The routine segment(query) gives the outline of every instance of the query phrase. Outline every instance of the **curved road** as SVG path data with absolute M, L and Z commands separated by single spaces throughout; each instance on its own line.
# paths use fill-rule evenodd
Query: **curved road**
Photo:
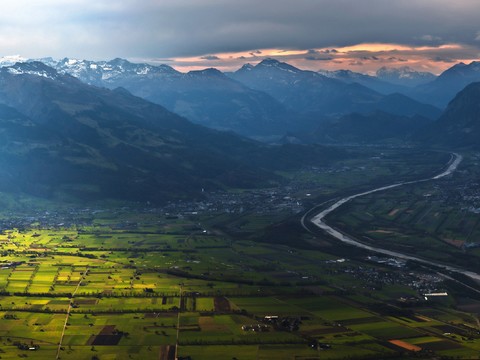
M 448 165 L 447 169 L 434 177 L 412 181 L 396 183 L 396 184 L 385 186 L 343 198 L 337 201 L 332 205 L 311 218 L 310 220 L 314 225 L 340 241 L 344 243 L 374 252 L 406 260 L 412 260 L 421 263 L 438 267 L 450 271 L 462 274 L 480 282 L 480 274 L 452 266 L 427 260 L 410 255 L 402 253 L 368 245 L 360 242 L 347 234 L 343 233 L 328 225 L 324 219 L 327 215 L 344 204 L 353 199 L 373 193 L 387 190 L 405 185 L 418 183 L 440 179 L 453 173 L 464 158 L 460 154 L 453 153 Z M 301 221 L 303 226 L 308 230 L 305 225 L 305 219 L 312 212 L 310 211 L 303 216 Z M 314 208 L 319 208 L 320 205 Z

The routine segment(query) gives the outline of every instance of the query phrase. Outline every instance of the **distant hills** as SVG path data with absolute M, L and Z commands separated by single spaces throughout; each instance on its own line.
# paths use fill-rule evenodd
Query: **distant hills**
M 354 72 L 350 70 L 343 70 L 331 71 L 321 70 L 317 72 L 324 76 L 342 81 L 342 82 L 351 84 L 352 83 L 357 83 L 371 89 L 376 91 L 382 94 L 387 94 L 398 93 L 403 91 L 407 91 L 409 89 L 404 85 L 399 85 L 385 81 L 375 76 Z
M 412 143 L 412 135 L 433 123 L 433 120 L 417 115 L 411 117 L 395 115 L 385 112 L 380 111 L 366 115 L 357 113 L 348 114 L 338 118 L 330 119 L 321 123 L 317 129 L 304 137 L 305 142 L 315 142 L 333 144 L 365 144 L 380 143 L 402 144 L 406 142 Z
M 322 75 L 342 81 L 346 83 L 357 83 L 372 89 L 383 94 L 390 94 L 398 92 L 405 93 L 409 91 L 409 89 L 433 81 L 437 77 L 433 74 L 428 72 L 419 72 L 407 66 L 403 67 L 395 68 L 382 67 L 376 71 L 375 76 L 354 72 L 350 70 L 345 70 L 329 71 L 321 70 L 318 72 Z
M 58 61 L 49 58 L 41 60 L 63 74 L 70 74 L 88 84 L 113 89 L 121 87 L 135 95 L 158 104 L 197 123 L 216 129 L 230 131 L 255 138 L 270 140 L 281 137 L 288 133 L 308 132 L 316 128 L 324 118 L 341 116 L 354 112 L 366 115 L 380 111 L 400 116 L 420 116 L 433 119 L 440 115 L 440 110 L 433 106 L 419 102 L 405 95 L 408 91 L 406 86 L 389 83 L 375 77 L 346 71 L 323 73 L 302 70 L 273 59 L 267 59 L 254 66 L 247 64 L 236 72 L 224 74 L 215 69 L 208 69 L 181 73 L 166 65 L 135 64 L 122 59 L 116 59 L 109 61 L 96 61 L 65 59 Z M 410 71 L 410 76 L 414 78 L 414 73 Z
M 471 83 L 480 81 L 480 62 L 474 61 L 469 64 L 459 63 L 450 68 L 445 71 L 434 80 L 428 83 L 424 84 L 406 92 L 406 94 L 414 98 L 441 108 L 445 108 L 448 104 L 455 96 L 461 90 Z
M 77 125 L 63 129 L 76 135 L 92 131 L 90 117 L 97 114 L 89 113 L 86 121 L 83 117 L 88 110 L 97 109 L 99 98 L 105 97 L 116 101 L 103 102 L 102 106 L 113 107 L 113 112 L 126 112 L 125 105 L 133 116 L 146 117 L 135 108 L 141 99 L 157 104 L 166 118 L 178 117 L 173 112 L 203 126 L 270 142 L 363 143 L 397 143 L 414 141 L 433 129 L 442 134 L 437 125 L 451 117 L 452 109 L 463 118 L 468 115 L 460 111 L 464 107 L 451 105 L 442 115 L 442 109 L 467 85 L 480 80 L 480 62 L 456 64 L 437 77 L 430 73 L 416 71 L 408 67 L 392 69 L 380 68 L 374 76 L 345 70 L 333 71 L 306 71 L 274 59 L 266 59 L 255 65 L 247 64 L 235 72 L 223 73 L 213 68 L 182 73 L 166 65 L 135 64 L 123 59 L 100 61 L 44 58 L 41 62 L 27 61 L 15 63 L 19 58 L 4 58 L 2 74 L 6 71 L 11 75 L 35 75 L 37 79 L 50 80 L 65 87 L 45 94 L 40 98 L 32 92 L 32 85 L 24 86 L 18 95 L 21 81 L 3 90 L 3 104 L 9 107 L 8 111 L 14 111 L 41 126 L 41 119 L 71 116 Z M 218 143 L 229 144 L 237 162 L 253 174 L 259 175 L 255 167 L 260 166 L 268 173 L 267 150 L 258 151 L 260 144 L 220 132 L 205 133 L 206 129 L 195 127 L 183 118 L 183 123 L 189 123 L 189 131 L 202 133 L 204 138 L 215 136 L 223 139 Z M 228 158 L 231 154 L 220 146 L 211 153 L 219 155 L 217 160 L 205 161 L 209 164 L 219 164 L 224 157 Z M 189 139 L 196 138 L 189 146 L 213 146 L 207 141 L 199 145 L 195 135 L 188 135 Z M 250 151 L 260 156 L 250 156 L 249 169 L 242 156 Z M 109 111 L 101 110 L 103 125 L 108 123 Z M 123 138 L 109 141 L 132 144 L 132 138 Z M 176 130 L 169 137 L 186 144 L 186 138 L 178 139 Z M 79 92 L 67 100 L 60 100 L 77 88 Z M 222 187 L 225 181 L 211 178 L 211 182 Z M 290 160 L 303 151 L 298 148 Z M 93 91 L 99 94 L 84 98 Z M 142 140 L 138 140 L 137 147 L 141 147 Z M 80 143 L 88 141 L 86 136 Z M 206 176 L 197 177 L 204 181 Z
M 435 80 L 436 76 L 429 72 L 420 72 L 413 69 L 407 66 L 397 68 L 392 68 L 382 67 L 376 71 L 376 76 L 377 78 L 386 82 L 393 84 L 405 86 L 409 87 L 413 87 L 425 84 Z
M 480 81 L 469 85 L 456 95 L 456 96 L 449 104 L 442 116 L 426 131 L 417 135 L 418 140 L 432 144 L 452 148 L 473 148 L 480 151 Z
M 201 197 L 201 189 L 218 189 L 232 187 L 253 187 L 266 185 L 279 180 L 273 171 L 315 163 L 327 163 L 343 156 L 343 151 L 319 147 L 307 147 L 289 145 L 272 147 L 235 135 L 208 129 L 194 124 L 162 107 L 135 96 L 123 89 L 111 90 L 88 85 L 69 75 L 60 74 L 54 69 L 40 62 L 21 63 L 0 69 L 0 136 L 2 143 L 0 150 L 0 190 L 25 192 L 30 194 L 52 198 L 65 195 L 85 199 L 99 199 L 112 198 L 126 200 L 160 202 L 173 199 Z
M 265 92 L 273 97 L 289 109 L 300 113 L 321 116 L 335 116 L 355 112 L 366 114 L 385 109 L 385 105 L 389 107 L 390 112 L 395 115 L 408 115 L 417 114 L 431 118 L 437 117 L 441 112 L 433 106 L 420 103 L 405 96 L 395 96 L 390 98 L 356 82 L 342 81 L 337 78 L 324 76 L 321 73 L 301 70 L 290 65 L 273 59 L 267 59 L 254 66 L 247 65 L 229 76 L 253 89 Z
M 64 59 L 57 62 L 50 59 L 47 63 L 61 73 L 73 75 L 88 84 L 114 89 L 118 87 L 123 87 L 135 95 L 163 106 L 173 112 L 185 117 L 194 122 L 216 129 L 234 131 L 240 134 L 250 136 L 260 136 L 281 135 L 290 130 L 298 129 L 295 115 L 286 110 L 280 103 L 265 93 L 253 90 L 238 82 L 231 79 L 216 69 L 208 69 L 186 73 L 181 73 L 166 65 L 154 66 L 146 64 L 134 64 L 122 59 L 98 62 Z
M 455 96 L 460 91 L 471 83 L 480 81 L 480 62 L 474 61 L 469 64 L 461 63 L 456 64 L 451 67 L 438 76 L 432 74 L 427 72 L 418 72 L 408 67 L 396 68 L 390 68 L 382 67 L 376 72 L 376 76 L 355 73 L 347 70 L 343 70 L 332 72 L 319 72 L 325 75 L 348 83 L 356 82 L 384 94 L 400 93 L 422 103 L 429 104 L 441 109 L 446 108 L 448 104 Z

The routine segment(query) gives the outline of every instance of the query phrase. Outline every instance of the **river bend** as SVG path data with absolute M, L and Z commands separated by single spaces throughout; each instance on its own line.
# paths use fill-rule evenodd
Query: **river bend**
M 432 177 L 418 180 L 396 183 L 346 197 L 339 200 L 329 207 L 323 210 L 309 220 L 314 224 L 314 225 L 340 241 L 347 244 L 370 251 L 381 254 L 406 260 L 410 260 L 421 263 L 438 267 L 450 271 L 463 274 L 475 280 L 480 281 L 480 274 L 470 271 L 465 270 L 460 268 L 420 258 L 412 255 L 386 249 L 365 244 L 357 240 L 351 236 L 332 227 L 325 222 L 324 218 L 339 207 L 353 199 L 374 193 L 391 189 L 405 185 L 414 184 L 433 180 L 437 180 L 447 176 L 455 172 L 463 157 L 457 153 L 453 153 L 446 169 L 437 175 Z

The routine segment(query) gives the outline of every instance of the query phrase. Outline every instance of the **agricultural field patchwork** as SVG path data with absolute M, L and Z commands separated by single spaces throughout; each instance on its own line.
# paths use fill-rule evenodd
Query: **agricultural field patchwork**
M 74 210 L 76 220 L 66 224 L 57 220 L 49 224 L 26 220 L 4 229 L 0 237 L 0 359 L 24 357 L 39 359 L 195 359 L 352 359 L 456 357 L 477 359 L 480 352 L 480 296 L 437 273 L 435 269 L 408 262 L 400 262 L 336 244 L 326 236 L 301 230 L 298 216 L 285 220 L 285 211 L 258 214 L 251 210 L 240 214 L 177 212 L 133 208 L 109 210 L 92 209 Z M 428 190 L 420 186 L 390 192 L 384 196 L 359 199 L 338 211 L 331 221 L 358 234 L 365 230 L 366 241 L 400 247 L 415 247 L 424 254 L 447 261 L 466 252 L 457 244 L 474 241 L 478 224 L 468 211 L 455 215 L 450 205 L 435 200 L 443 191 L 441 187 Z M 291 175 L 293 180 L 308 185 L 315 179 L 325 185 L 317 193 L 309 192 L 309 196 L 334 196 L 344 186 L 364 189 L 371 182 L 389 181 L 396 171 L 405 179 L 414 178 L 421 167 L 427 173 L 435 170 L 434 162 L 426 166 L 420 155 L 416 158 L 419 166 L 408 167 L 391 154 L 366 168 L 353 163 L 345 164 L 339 172 L 315 169 Z M 365 173 L 355 184 L 347 171 Z M 438 298 L 426 297 L 429 293 L 446 294 Z M 465 256 L 477 256 L 473 246 Z M 71 210 L 64 210 L 63 218 L 71 217 Z M 420 239 L 419 230 L 427 234 Z

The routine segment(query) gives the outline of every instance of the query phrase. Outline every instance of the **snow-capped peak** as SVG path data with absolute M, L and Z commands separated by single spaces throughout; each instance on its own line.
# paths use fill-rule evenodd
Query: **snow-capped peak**
M 27 74 L 52 79 L 58 78 L 58 74 L 56 70 L 48 66 L 41 62 L 35 61 L 30 62 L 18 62 L 11 66 L 5 67 L 6 71 L 11 74 L 16 75 L 23 75 Z
M 19 55 L 11 55 L 13 56 L 8 56 L 0 57 L 0 67 L 5 67 L 14 65 L 17 63 L 22 63 L 27 61 L 27 59 L 22 57 Z
M 244 64 L 239 70 L 240 71 L 250 71 L 255 67 L 252 64 L 248 63 Z
M 266 58 L 256 65 L 255 68 L 260 68 L 275 69 L 292 73 L 298 73 L 302 71 L 291 65 L 277 60 L 272 58 Z
M 377 70 L 376 74 L 377 78 L 391 83 L 409 86 L 416 86 L 433 80 L 437 77 L 431 73 L 427 72 L 418 71 L 408 66 L 402 66 L 404 67 L 392 68 L 383 67 Z
M 179 72 L 167 65 L 158 65 L 158 66 L 142 63 L 140 64 L 132 63 L 125 59 L 118 58 L 108 61 L 98 61 L 82 60 L 65 58 L 52 65 L 60 74 L 68 74 L 80 79 L 86 83 L 100 86 L 104 86 L 105 81 L 109 82 L 115 80 L 131 76 L 137 77 L 140 76 L 148 76 L 146 77 L 161 75 L 159 76 L 174 75 Z
M 325 70 L 321 69 L 323 70 L 319 70 L 317 73 L 326 77 L 332 78 L 336 78 L 336 73 L 335 71 Z
M 420 72 L 408 66 L 405 66 L 397 68 L 391 68 L 383 67 L 377 70 L 377 77 L 392 77 L 400 79 L 404 78 L 405 79 L 421 78 L 425 77 L 429 77 L 434 76 L 430 73 L 426 72 Z

